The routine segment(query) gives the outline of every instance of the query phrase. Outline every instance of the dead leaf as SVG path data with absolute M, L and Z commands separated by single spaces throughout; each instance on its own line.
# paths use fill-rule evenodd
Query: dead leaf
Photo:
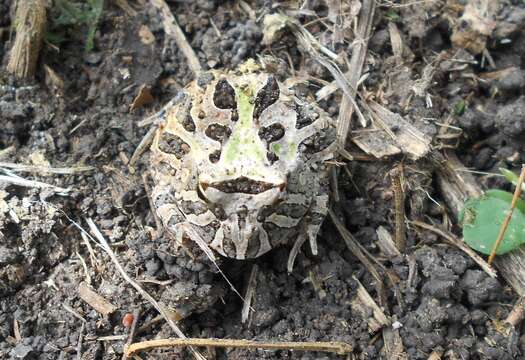
M 134 110 L 145 105 L 150 103 L 154 101 L 154 99 L 151 93 L 151 87 L 150 87 L 146 85 L 142 85 L 139 89 L 139 91 L 132 104 L 130 110 Z
M 485 49 L 487 40 L 491 35 L 497 24 L 494 20 L 498 9 L 498 1 L 490 0 L 470 0 L 465 7 L 463 14 L 458 20 L 454 28 L 451 38 L 452 43 L 457 47 L 464 48 L 475 54 L 479 54 Z
M 56 72 L 49 66 L 45 64 L 44 63 L 45 77 L 45 82 L 48 87 L 53 90 L 62 95 L 63 94 L 64 86 L 64 82 Z

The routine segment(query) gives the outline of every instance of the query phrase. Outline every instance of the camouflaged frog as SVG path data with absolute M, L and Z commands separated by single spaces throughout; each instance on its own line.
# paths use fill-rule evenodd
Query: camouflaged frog
M 335 124 L 324 111 L 314 104 L 298 98 L 290 86 L 252 64 L 231 72 L 215 71 L 207 72 L 190 84 L 159 115 L 162 121 L 152 143 L 152 171 L 154 182 L 153 199 L 157 213 L 166 228 L 174 234 L 178 243 L 183 244 L 185 240 L 192 240 L 209 256 L 213 256 L 213 250 L 226 257 L 238 259 L 256 258 L 283 244 L 295 244 L 295 254 L 307 237 L 310 242 L 313 253 L 317 253 L 316 237 L 327 211 L 329 196 L 328 165 L 325 161 L 332 158 L 335 145 Z

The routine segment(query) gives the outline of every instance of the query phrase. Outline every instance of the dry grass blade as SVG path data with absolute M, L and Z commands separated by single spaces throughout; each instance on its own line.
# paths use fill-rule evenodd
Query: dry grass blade
M 368 40 L 371 36 L 373 19 L 375 10 L 376 0 L 364 0 L 359 14 L 358 23 L 358 27 L 356 33 L 356 38 L 353 44 L 349 68 L 347 74 L 348 82 L 353 89 L 357 89 L 358 82 L 361 76 L 364 63 L 366 56 L 368 45 Z M 346 141 L 350 127 L 350 122 L 354 109 L 357 110 L 353 101 L 349 98 L 343 97 L 339 111 L 338 124 L 338 139 L 343 139 Z M 366 127 L 366 121 L 361 120 L 361 125 Z M 354 90 L 350 95 L 354 97 L 357 95 Z
M 515 327 L 519 327 L 525 316 L 525 297 L 521 297 L 516 303 L 511 311 L 505 320 L 508 323 Z
M 505 218 L 502 224 L 497 238 L 495 242 L 490 255 L 488 259 L 488 264 L 491 265 L 496 255 L 497 250 L 502 241 L 506 231 L 511 219 L 518 200 L 521 194 L 522 190 L 522 185 L 525 179 L 525 165 L 523 165 L 519 179 L 514 192 L 512 200 L 510 209 Z
M 159 10 L 162 18 L 162 22 L 166 34 L 174 38 L 176 43 L 188 62 L 188 65 L 195 75 L 202 71 L 202 67 L 197 56 L 191 47 L 179 26 L 174 16 L 166 2 L 163 0 L 150 0 L 150 3 Z
M 328 70 L 332 75 L 336 83 L 345 95 L 345 97 L 354 107 L 359 118 L 362 124 L 366 126 L 366 119 L 358 107 L 355 98 L 356 92 L 355 87 L 357 80 L 354 85 L 350 84 L 345 75 L 334 62 L 337 58 L 337 55 L 332 53 L 331 51 L 320 44 L 313 35 L 296 20 L 283 14 L 272 14 L 265 17 L 265 36 L 269 33 L 273 33 L 288 27 L 293 33 L 302 48 L 313 58 Z M 344 144 L 348 131 L 349 125 L 343 133 L 340 129 L 341 124 L 339 122 L 337 135 L 340 146 L 338 147 L 344 152 Z M 268 42 L 271 40 L 265 40 Z
M 33 165 L 21 164 L 6 162 L 0 162 L 0 168 L 5 168 L 13 170 L 15 172 L 26 172 L 37 173 L 40 175 L 44 176 L 48 174 L 71 175 L 84 172 L 89 172 L 95 170 L 95 167 L 89 166 L 60 167 L 52 167 Z
M 92 219 L 88 218 L 86 221 L 97 242 L 108 255 L 111 259 L 123 278 L 139 292 L 139 294 L 152 304 L 152 305 L 163 317 L 167 322 L 173 331 L 182 339 L 186 339 L 186 337 L 180 328 L 175 323 L 172 318 L 162 306 L 136 282 L 129 276 L 120 264 L 113 251 L 98 228 L 95 224 Z M 191 347 L 189 347 L 196 359 L 205 360 L 205 358 L 196 350 Z M 91 237 L 88 233 L 87 235 Z
M 352 346 L 346 343 L 340 342 L 268 342 L 248 340 L 222 339 L 200 339 L 189 338 L 185 339 L 162 339 L 146 341 L 132 344 L 125 350 L 126 355 L 130 355 L 136 352 L 149 349 L 164 347 L 198 346 L 207 347 L 223 347 L 249 349 L 284 350 L 303 351 L 314 351 L 335 353 L 341 355 L 345 355 L 352 352 Z
M 403 169 L 401 164 L 394 170 L 391 175 L 394 195 L 395 205 L 395 242 L 398 249 L 401 253 L 404 253 L 406 246 L 406 238 L 405 215 L 405 196 L 403 188 L 402 179 L 402 175 Z
M 67 194 L 72 189 L 64 188 L 45 183 L 37 181 L 25 179 L 20 177 L 0 175 L 0 184 L 2 182 L 14 185 L 31 188 L 50 189 L 58 194 L 63 195 Z
M 14 23 L 16 27 L 16 35 L 14 43 L 10 53 L 7 71 L 14 74 L 20 78 L 29 78 L 34 76 L 36 68 L 37 62 L 43 39 L 46 25 L 46 2 L 43 0 L 23 0 L 18 2 Z
M 90 286 L 83 282 L 79 284 L 78 291 L 79 298 L 81 299 L 102 315 L 106 316 L 116 311 L 117 307 L 93 290 Z
M 129 162 L 128 167 L 131 169 L 137 162 L 140 157 L 147 149 L 151 144 L 155 135 L 157 128 L 156 126 L 150 129 L 142 139 L 141 141 L 135 150 Z
M 336 215 L 332 209 L 329 209 L 329 214 L 332 221 L 335 225 L 339 233 L 345 242 L 348 248 L 354 256 L 356 256 L 372 275 L 376 281 L 376 285 L 377 291 L 380 297 L 384 296 L 383 291 L 384 289 L 383 278 L 378 271 L 370 259 L 371 255 L 359 244 L 353 236 L 346 228 Z M 384 303 L 382 300 L 382 304 Z
M 245 299 L 243 305 L 241 313 L 241 323 L 245 324 L 249 317 L 251 306 L 252 301 L 253 301 L 256 289 L 257 283 L 258 268 L 257 264 L 254 264 L 251 272 L 246 291 Z

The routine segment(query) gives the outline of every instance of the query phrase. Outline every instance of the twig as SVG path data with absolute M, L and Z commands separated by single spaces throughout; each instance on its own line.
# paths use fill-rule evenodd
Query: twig
M 188 42 L 184 34 L 180 28 L 174 16 L 169 7 L 164 0 L 150 0 L 151 4 L 157 8 L 160 12 L 164 29 L 167 35 L 173 37 L 177 45 L 180 49 L 188 62 L 188 65 L 193 72 L 196 75 L 202 71 L 202 67 L 197 56 Z
M 397 169 L 394 170 L 391 175 L 394 195 L 395 209 L 395 243 L 398 249 L 402 253 L 404 253 L 406 247 L 405 220 L 405 197 L 401 180 L 402 176 L 402 165 L 400 164 Z
M 130 329 L 127 341 L 126 340 L 125 348 L 129 347 L 132 343 L 136 332 L 136 329 L 140 313 L 139 309 L 135 309 L 133 312 L 133 321 L 131 326 Z M 128 357 L 127 353 L 123 353 L 122 360 L 126 360 Z
M 136 282 L 129 276 L 120 264 L 113 251 L 91 218 L 87 218 L 86 221 L 91 231 L 97 240 L 99 244 L 109 256 L 124 279 L 137 290 L 141 296 L 151 303 L 154 308 L 160 313 L 167 322 L 171 328 L 180 338 L 185 339 L 186 337 L 180 328 L 175 323 L 164 308 L 148 293 Z M 198 351 L 191 347 L 189 347 L 196 359 L 205 360 L 205 359 Z
M 31 188 L 50 189 L 58 194 L 63 195 L 67 194 L 71 190 L 68 188 L 64 188 L 45 183 L 37 181 L 26 179 L 19 177 L 0 175 L 0 183 L 4 182 L 10 184 Z
M 358 284 L 357 293 L 357 298 L 367 307 L 372 310 L 373 318 L 382 326 L 388 326 L 392 323 L 385 314 L 383 310 L 378 306 L 366 289 L 358 279 L 353 275 L 353 280 Z
M 0 167 L 6 168 L 10 169 L 14 171 L 25 172 L 38 173 L 43 176 L 47 174 L 53 174 L 70 175 L 82 172 L 87 172 L 95 170 L 95 167 L 89 166 L 65 167 L 58 167 L 54 168 L 52 167 L 32 165 L 12 163 L 6 162 L 0 162 Z
M 64 309 L 70 313 L 75 317 L 82 321 L 84 323 L 87 321 L 77 312 L 68 305 L 64 303 L 62 305 Z
M 487 274 L 493 278 L 497 277 L 496 271 L 482 258 L 473 250 L 468 246 L 461 240 L 456 237 L 452 234 L 444 231 L 436 227 L 426 223 L 419 221 L 410 221 L 410 224 L 420 227 L 433 232 L 447 240 L 454 245 L 464 252 L 474 260 Z
M 522 185 L 525 179 L 525 165 L 523 165 L 519 179 L 516 187 L 514 193 L 512 200 L 510 209 L 507 214 L 502 224 L 497 238 L 487 262 L 488 262 L 489 266 L 493 262 L 495 255 L 496 257 L 496 252 L 499 246 L 502 241 L 506 231 L 511 219 L 518 200 L 522 191 Z
M 138 351 L 154 348 L 165 347 L 205 346 L 208 347 L 226 347 L 246 349 L 288 350 L 301 351 L 314 351 L 335 353 L 341 355 L 352 353 L 352 346 L 346 343 L 340 342 L 268 342 L 249 340 L 221 339 L 205 339 L 187 338 L 185 339 L 164 339 L 152 340 L 132 344 L 124 351 L 128 356 Z
M 83 282 L 79 284 L 78 291 L 79 298 L 81 299 L 89 305 L 94 309 L 101 314 L 106 316 L 116 311 L 117 307 L 112 304 L 103 297 L 94 291 L 90 286 Z
M 154 203 L 153 202 L 151 189 L 148 183 L 148 177 L 146 173 L 142 173 L 142 178 L 144 186 L 147 196 L 149 206 L 153 216 L 157 228 L 156 231 L 156 236 L 158 236 L 162 233 L 163 229 L 163 225 L 156 212 Z
M 85 322 L 82 322 L 77 345 L 76 352 L 77 352 L 76 357 L 77 360 L 81 360 L 82 358 L 82 346 L 84 335 L 85 326 Z
M 128 164 L 128 166 L 131 170 L 137 162 L 139 158 L 147 149 L 151 144 L 155 135 L 157 128 L 155 125 L 154 127 L 150 128 L 146 134 L 141 140 L 141 141 L 135 150 Z M 158 116 L 158 112 L 148 119 L 152 118 L 154 121 Z

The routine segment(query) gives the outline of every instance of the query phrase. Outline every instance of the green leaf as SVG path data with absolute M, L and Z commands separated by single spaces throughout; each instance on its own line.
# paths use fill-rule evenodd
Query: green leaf
M 86 40 L 85 52 L 89 52 L 93 49 L 94 45 L 94 38 L 97 27 L 103 10 L 104 4 L 104 0 L 90 0 L 89 2 L 91 6 L 91 10 L 89 14 L 88 27 L 88 34 Z
M 460 222 L 463 228 L 463 236 L 466 243 L 475 250 L 485 254 L 489 255 L 498 236 L 502 223 L 510 210 L 513 194 L 499 190 L 488 190 L 486 194 L 478 198 L 468 200 L 460 215 Z M 499 246 L 496 254 L 500 255 L 516 249 L 525 242 L 525 201 L 519 199 L 502 241 Z
M 466 104 L 464 100 L 461 100 L 455 104 L 454 107 L 454 113 L 456 116 L 460 116 L 464 114 L 466 108 Z
M 388 9 L 385 13 L 385 17 L 389 20 L 393 22 L 398 22 L 401 18 L 399 14 L 394 10 L 392 9 Z

